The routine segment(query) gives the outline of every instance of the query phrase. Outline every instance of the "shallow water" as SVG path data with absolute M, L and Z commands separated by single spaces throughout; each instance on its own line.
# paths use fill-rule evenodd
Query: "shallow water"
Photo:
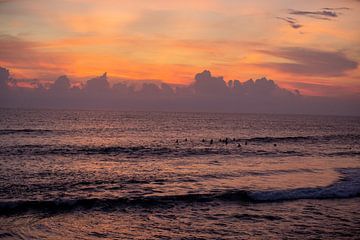
M 192 113 L 158 113 L 101 111 L 29 110 L 1 109 L 0 117 L 0 238 L 49 239 L 73 238 L 86 239 L 106 238 L 113 239 L 174 239 L 209 239 L 320 238 L 355 239 L 359 234 L 360 216 L 357 210 L 360 206 L 360 118 L 352 117 Z

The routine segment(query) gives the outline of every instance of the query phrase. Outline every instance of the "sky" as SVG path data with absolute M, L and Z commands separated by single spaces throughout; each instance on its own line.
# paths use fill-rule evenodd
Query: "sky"
M 163 0 L 32 0 L 0 0 L 0 66 L 9 69 L 12 77 L 17 79 L 20 85 L 22 79 L 36 79 L 44 83 L 52 83 L 61 75 L 66 74 L 75 85 L 87 79 L 107 72 L 112 84 L 122 81 L 160 81 L 172 84 L 187 85 L 194 81 L 194 75 L 206 69 L 210 70 L 216 76 L 243 81 L 265 77 L 276 80 L 278 86 L 292 90 L 298 89 L 303 95 L 337 97 L 360 96 L 360 0 L 315 0 L 309 1 L 287 0 L 190 0 L 173 1 Z

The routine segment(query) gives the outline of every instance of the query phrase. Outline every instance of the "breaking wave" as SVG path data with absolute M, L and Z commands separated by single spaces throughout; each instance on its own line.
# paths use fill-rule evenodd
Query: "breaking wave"
M 55 212 L 69 211 L 79 209 L 91 209 L 93 208 L 105 210 L 116 208 L 136 206 L 155 207 L 169 206 L 184 203 L 208 202 L 217 201 L 222 202 L 257 203 L 261 203 L 285 201 L 290 201 L 302 199 L 336 199 L 360 197 L 360 169 L 339 169 L 343 176 L 339 181 L 331 185 L 323 187 L 265 191 L 231 190 L 219 192 L 215 191 L 207 193 L 199 193 L 179 195 L 151 196 L 120 197 L 118 198 L 94 198 L 72 199 L 36 200 L 24 200 L 0 201 L 0 214 L 5 215 L 18 214 L 30 211 Z

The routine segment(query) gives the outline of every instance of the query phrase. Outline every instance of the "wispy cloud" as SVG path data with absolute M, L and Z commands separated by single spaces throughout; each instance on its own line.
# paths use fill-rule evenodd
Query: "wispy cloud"
M 342 10 L 349 10 L 352 8 L 344 7 L 340 7 L 334 8 L 326 7 L 321 9 L 326 10 L 333 11 Z
M 312 11 L 307 11 L 290 9 L 286 12 L 291 15 L 310 17 L 308 18 L 311 18 L 321 20 L 330 20 L 334 19 L 338 17 L 342 14 L 343 11 L 350 10 L 350 8 L 344 7 L 330 8 L 332 7 L 325 7 L 320 10 Z M 284 21 L 288 23 L 291 28 L 297 29 L 302 27 L 305 25 L 300 24 L 299 20 L 289 16 L 287 17 L 276 17 L 279 19 Z
M 310 11 L 306 11 L 289 9 L 288 13 L 293 15 L 297 15 L 309 17 L 316 19 L 326 20 L 330 20 L 333 18 L 337 18 L 339 14 L 335 11 L 331 10 Z
M 24 40 L 18 37 L 13 36 L 9 35 L 0 35 L 0 63 L 6 64 L 14 67 L 21 68 L 30 68 L 53 69 L 60 69 L 59 64 L 65 59 L 59 54 L 44 52 L 40 51 L 42 45 L 37 42 Z
M 350 88 L 345 86 L 339 85 L 334 85 L 319 83 L 294 82 L 291 82 L 290 85 L 295 88 L 300 90 L 303 93 L 312 95 L 323 96 L 349 96 L 353 95 L 358 94 L 360 93 L 360 88 L 358 87 L 354 87 Z
M 326 51 L 314 49 L 302 48 L 297 48 L 292 47 L 288 48 L 282 48 L 274 50 L 264 50 L 260 52 L 277 57 L 282 58 L 288 60 L 282 63 L 274 62 L 260 64 L 261 66 L 270 68 L 275 69 L 282 72 L 312 76 L 332 77 L 333 76 L 345 76 L 347 71 L 356 69 L 358 67 L 358 63 L 345 55 L 344 53 L 336 51 Z
M 289 17 L 277 17 L 277 18 L 286 22 L 293 28 L 295 29 L 299 29 L 300 28 L 304 26 L 300 24 L 297 19 Z

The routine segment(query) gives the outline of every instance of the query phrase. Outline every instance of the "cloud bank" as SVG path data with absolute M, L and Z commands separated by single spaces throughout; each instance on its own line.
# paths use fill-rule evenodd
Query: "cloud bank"
M 113 109 L 131 111 L 184 111 L 262 113 L 331 114 L 360 115 L 359 103 L 360 97 L 349 99 L 334 99 L 322 97 L 312 97 L 302 96 L 298 90 L 293 91 L 279 87 L 275 81 L 264 78 L 253 80 L 252 79 L 242 82 L 238 80 L 230 80 L 226 82 L 222 77 L 213 76 L 210 71 L 206 70 L 195 75 L 194 80 L 191 84 L 183 86 L 174 86 L 164 83 L 157 84 L 153 83 L 145 83 L 139 88 L 126 83 L 118 83 L 111 85 L 108 80 L 107 73 L 88 80 L 81 86 L 72 86 L 71 81 L 67 76 L 61 76 L 47 87 L 39 83 L 35 84 L 35 87 L 22 87 L 17 85 L 16 79 L 11 78 L 10 70 L 0 67 L 0 107 L 39 108 L 61 108 L 84 109 Z

